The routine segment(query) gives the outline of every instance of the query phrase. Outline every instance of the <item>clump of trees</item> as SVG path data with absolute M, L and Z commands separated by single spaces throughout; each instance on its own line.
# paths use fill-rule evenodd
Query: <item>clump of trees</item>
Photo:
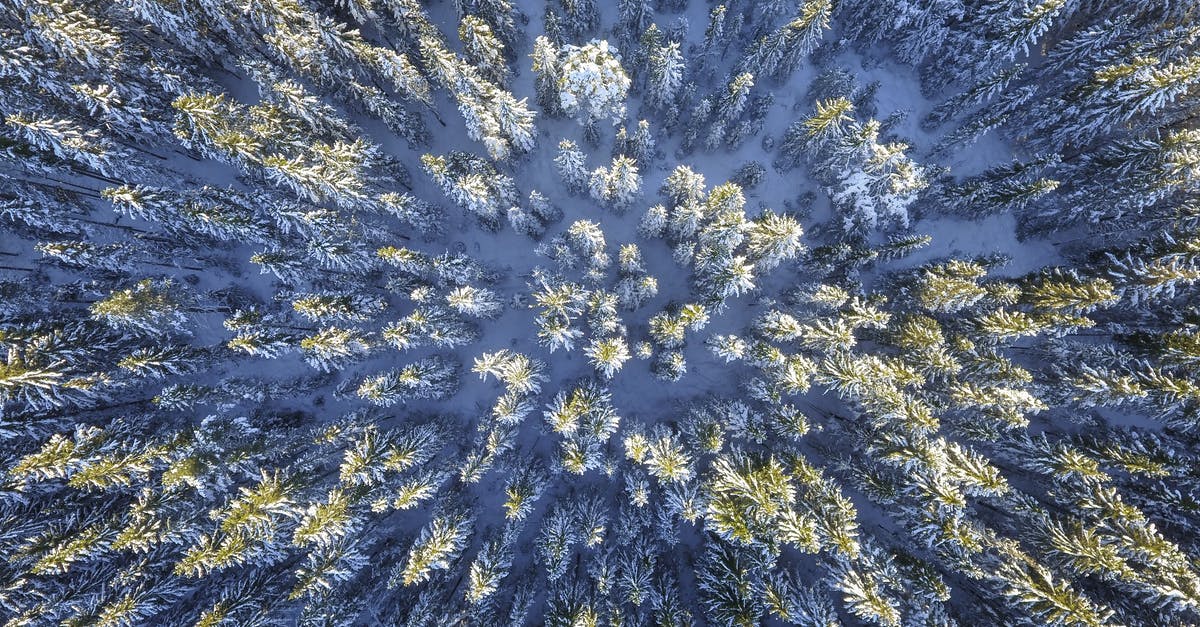
M 0 23 L 0 373 L 0 618 L 13 625 L 501 624 L 1124 625 L 1200 623 L 1196 487 L 1200 401 L 1200 286 L 1199 17 L 1191 2 L 771 1 L 706 5 L 703 23 L 688 24 L 688 0 L 621 0 L 607 13 L 592 0 L 550 0 L 538 12 L 508 0 L 460 0 L 433 12 L 414 1 L 267 2 L 7 2 Z

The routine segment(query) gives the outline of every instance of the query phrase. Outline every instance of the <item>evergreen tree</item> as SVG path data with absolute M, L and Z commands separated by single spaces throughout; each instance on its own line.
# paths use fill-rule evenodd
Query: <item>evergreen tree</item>
M 403 569 L 397 569 L 392 576 L 393 585 L 400 584 L 407 586 L 418 584 L 431 578 L 432 571 L 449 569 L 453 561 L 459 556 L 472 532 L 472 527 L 468 513 L 450 511 L 436 515 L 422 530 L 410 549 Z
M 485 78 L 496 84 L 503 85 L 506 81 L 507 70 L 504 57 L 505 50 L 504 45 L 493 33 L 489 24 L 481 18 L 471 15 L 466 15 L 461 20 L 458 33 L 466 54 L 476 68 L 482 72 Z
M 535 85 L 537 101 L 542 110 L 550 117 L 557 117 L 564 113 L 559 95 L 559 85 L 562 81 L 558 49 L 552 41 L 543 35 L 534 40 L 532 57 L 533 61 L 532 68 L 536 76 Z
M 589 358 L 600 375 L 607 379 L 611 379 L 630 357 L 627 345 L 624 339 L 619 337 L 595 340 L 583 351 Z
M 576 117 L 586 126 L 607 118 L 618 124 L 625 115 L 625 100 L 631 81 L 622 66 L 620 56 L 611 50 L 607 41 L 594 40 L 583 46 L 568 45 L 562 48 L 560 72 L 558 87 L 561 107 L 567 113 Z
M 184 300 L 172 280 L 145 279 L 126 289 L 114 291 L 104 298 L 93 303 L 89 308 L 92 317 L 117 329 L 152 335 L 167 332 L 184 330 L 187 319 Z
M 0 442 L 1 608 L 12 625 L 691 624 L 1194 624 L 1200 611 L 1194 460 L 1200 417 L 1200 327 L 1194 305 L 1200 280 L 1197 7 L 1186 0 L 1083 2 L 1071 0 L 817 0 L 691 5 L 684 0 L 622 0 L 607 11 L 591 0 L 554 0 L 532 16 L 511 0 L 459 0 L 433 10 L 416 0 L 350 0 L 334 3 L 17 0 L 0 12 Z M 788 112 L 769 90 L 809 61 L 822 69 Z M 483 232 L 448 219 L 429 199 L 435 187 L 480 222 Z M 662 165 L 659 199 L 622 217 Z M 528 97 L 549 117 L 572 116 L 583 124 L 538 127 Z M 457 392 L 461 358 L 483 379 Z M 648 115 L 625 121 L 633 84 Z M 662 163 L 667 145 L 696 163 Z M 515 64 L 528 55 L 535 74 L 522 78 Z M 540 15 L 544 36 L 520 35 Z M 704 34 L 688 31 L 702 9 Z
M 374 404 L 386 407 L 412 399 L 443 398 L 452 393 L 457 386 L 458 380 L 455 364 L 438 358 L 431 358 L 416 362 L 402 369 L 389 371 L 363 380 L 356 391 L 358 396 Z
M 555 166 L 570 193 L 578 194 L 589 187 L 589 175 L 586 169 L 585 155 L 579 151 L 575 143 L 569 140 L 563 140 L 559 145 L 559 153 L 555 160 Z
M 641 179 L 636 162 L 631 158 L 624 156 L 619 156 L 613 159 L 612 166 L 598 168 L 591 173 L 589 179 L 589 188 L 591 196 L 599 202 L 615 210 L 620 212 L 627 208 L 640 193 L 641 185 Z
M 679 43 L 669 42 L 664 45 L 656 47 L 648 54 L 645 96 L 647 104 L 655 109 L 671 109 L 671 105 L 676 102 L 682 85 L 685 66 Z

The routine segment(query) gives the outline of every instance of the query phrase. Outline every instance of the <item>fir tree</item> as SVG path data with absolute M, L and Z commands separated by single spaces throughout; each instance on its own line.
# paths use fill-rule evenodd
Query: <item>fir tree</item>
M 625 114 L 625 98 L 631 82 L 621 64 L 620 56 L 610 49 L 607 41 L 594 40 L 583 46 L 565 46 L 561 51 L 560 79 L 558 84 L 560 104 L 565 112 L 578 118 L 585 126 L 606 118 L 618 124 Z
M 457 386 L 456 365 L 436 357 L 416 362 L 402 369 L 389 371 L 363 380 L 356 391 L 358 396 L 374 404 L 386 407 L 412 399 L 442 398 L 452 393 Z
M 618 211 L 622 211 L 631 204 L 640 192 L 641 186 L 641 180 L 636 163 L 633 159 L 623 156 L 617 156 L 610 167 L 602 167 L 595 170 L 590 174 L 588 186 L 592 197 L 596 200 Z

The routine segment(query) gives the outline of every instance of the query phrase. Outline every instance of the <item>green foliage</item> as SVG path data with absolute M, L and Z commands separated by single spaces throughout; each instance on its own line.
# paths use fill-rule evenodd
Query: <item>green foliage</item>
M 11 625 L 442 625 L 732 625 L 1197 624 L 1200 614 L 1195 462 L 1200 418 L 1200 286 L 1199 30 L 1194 2 L 769 0 L 704 7 L 704 31 L 687 28 L 698 7 L 686 0 L 552 1 L 537 10 L 514 0 L 289 2 L 56 2 L 7 2 L 0 20 L 0 508 L 0 615 Z M 461 362 L 482 380 L 460 382 Z

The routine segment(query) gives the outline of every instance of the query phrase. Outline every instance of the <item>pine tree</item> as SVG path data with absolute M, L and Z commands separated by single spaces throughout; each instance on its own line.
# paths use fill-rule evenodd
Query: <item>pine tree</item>
M 847 610 L 859 618 L 885 626 L 896 626 L 901 624 L 901 616 L 894 601 L 888 598 L 880 588 L 879 584 L 868 574 L 862 572 L 852 565 L 842 564 L 842 575 L 838 583 L 838 588 L 842 593 Z
M 317 322 L 335 322 L 339 321 L 356 322 L 367 321 L 386 308 L 386 302 L 379 298 L 362 294 L 341 292 L 330 292 L 319 294 L 299 294 L 292 302 L 293 310 L 306 319 Z
M 25 113 L 11 113 L 4 119 L 5 123 L 14 130 L 19 138 L 33 148 L 47 152 L 57 158 L 75 162 L 86 168 L 107 176 L 118 176 L 126 173 L 128 166 L 121 164 L 127 156 L 124 150 L 117 148 L 93 129 L 83 131 L 72 120 L 38 116 Z
M 975 282 L 986 274 L 986 270 L 977 264 L 961 261 L 951 261 L 947 263 L 927 268 L 919 280 L 917 296 L 923 306 L 932 311 L 939 312 L 954 312 L 973 305 L 986 296 L 986 291 Z
M 527 108 L 527 99 L 523 98 L 519 101 L 508 92 L 500 91 L 493 96 L 493 109 L 498 127 L 515 149 L 522 153 L 531 151 L 536 143 L 536 130 L 534 124 L 535 114 Z
M 747 249 L 756 267 L 763 271 L 769 271 L 785 260 L 793 259 L 805 250 L 800 240 L 804 230 L 794 218 L 767 211 L 758 218 L 752 221 L 748 234 Z
M 721 52 L 727 44 L 726 25 L 728 14 L 728 9 L 727 5 L 721 4 L 715 7 L 710 11 L 708 25 L 705 32 L 705 37 L 703 47 L 704 54 L 707 56 L 717 52 Z M 719 46 L 722 50 L 720 51 L 716 50 Z
M 1117 141 L 1082 155 L 1078 163 L 1067 166 L 1072 175 L 1068 180 L 1070 201 L 1058 209 L 1067 214 L 1059 223 L 1064 224 L 1081 217 L 1092 224 L 1117 218 L 1126 213 L 1141 213 L 1174 196 L 1187 187 L 1187 182 L 1197 166 L 1193 156 L 1196 145 L 1200 145 L 1200 134 L 1193 131 L 1169 131 L 1150 136 Z
M 411 546 L 403 569 L 397 568 L 393 574 L 390 583 L 393 588 L 397 584 L 408 586 L 419 584 L 428 580 L 434 570 L 448 570 L 464 549 L 468 539 L 472 533 L 472 526 L 468 513 L 464 511 L 449 511 L 438 514 L 426 525 Z
M 630 357 L 627 345 L 624 339 L 619 337 L 593 340 L 584 350 L 584 354 L 589 358 L 599 374 L 606 379 L 611 379 Z
M 565 45 L 560 52 L 562 58 L 558 88 L 561 107 L 567 113 L 574 116 L 586 126 L 606 118 L 611 119 L 615 125 L 625 116 L 625 98 L 631 82 L 620 63 L 620 56 L 611 50 L 607 41 L 593 40 L 584 46 Z
M 1092 74 L 1088 83 L 1058 98 L 1049 99 L 1040 110 L 1047 116 L 1038 125 L 1039 136 L 1054 142 L 1070 142 L 1075 145 L 1084 145 L 1109 129 L 1159 112 L 1184 95 L 1191 85 L 1200 80 L 1200 58 L 1194 57 L 1176 60 L 1159 59 L 1151 56 L 1134 56 L 1098 69 Z
M 504 44 L 494 35 L 490 26 L 487 22 L 473 15 L 466 15 L 461 20 L 458 31 L 459 38 L 463 43 L 465 53 L 475 67 L 481 71 L 485 78 L 497 84 L 502 85 L 507 81 L 507 70 L 504 57 L 505 50 Z
M 559 152 L 555 160 L 555 165 L 568 190 L 574 194 L 579 194 L 589 187 L 589 175 L 586 169 L 586 162 L 584 154 L 579 151 L 575 143 L 569 140 L 563 140 L 559 145 Z
M 363 358 L 370 353 L 372 345 L 358 330 L 344 328 L 328 327 L 311 336 L 303 338 L 300 342 L 300 348 L 309 365 L 323 372 L 339 370 L 350 364 Z
M 744 71 L 754 71 L 761 76 L 786 77 L 796 70 L 800 64 L 816 47 L 823 34 L 823 30 L 829 27 L 834 4 L 829 0 L 808 0 L 801 5 L 799 15 L 778 30 L 757 40 L 739 66 Z
M 789 128 L 784 138 L 781 148 L 783 166 L 797 163 L 805 154 L 819 149 L 826 144 L 844 138 L 846 131 L 843 124 L 854 120 L 849 114 L 853 111 L 853 104 L 848 98 L 840 97 L 826 101 L 815 102 L 816 114 Z
M 557 117 L 562 115 L 563 111 L 559 93 L 559 85 L 562 80 L 560 70 L 559 51 L 553 42 L 545 36 L 539 36 L 534 42 L 532 55 L 532 68 L 536 76 L 535 85 L 537 102 L 544 112 L 551 117 Z
M 513 179 L 501 174 L 477 156 L 453 151 L 447 158 L 428 154 L 421 156 L 421 163 L 424 169 L 451 199 L 476 216 L 483 227 L 494 231 L 499 229 L 501 213 L 517 199 Z
M 717 623 L 748 627 L 759 623 L 766 610 L 762 602 L 762 579 L 767 559 L 761 552 L 721 542 L 713 542 L 709 546 L 698 574 L 699 580 L 697 584 L 706 616 Z
M 502 537 L 491 540 L 485 545 L 471 565 L 468 572 L 468 587 L 465 593 L 467 600 L 473 604 L 480 604 L 497 592 L 501 581 L 508 573 L 512 560 L 511 541 L 506 530 Z
M 548 580 L 552 582 L 564 576 L 569 565 L 568 559 L 576 543 L 581 540 L 574 515 L 569 509 L 559 506 L 544 521 L 537 542 L 539 559 L 546 567 Z
M 143 279 L 129 288 L 112 292 L 107 297 L 92 304 L 89 309 L 92 317 L 117 329 L 152 335 L 166 332 L 184 330 L 187 319 L 185 304 L 178 289 L 170 279 L 159 280 Z
M 1049 624 L 1058 625 L 1102 625 L 1112 613 L 1096 607 L 1091 601 L 1075 592 L 1066 584 L 1055 581 L 1045 567 L 1035 564 L 1024 565 L 1004 563 L 996 574 L 1006 585 L 1004 593 L 1015 602 L 1025 607 L 1035 616 Z
M 623 153 L 635 160 L 639 169 L 647 169 L 652 165 L 656 150 L 656 143 L 650 132 L 649 122 L 641 119 L 632 135 L 628 134 L 625 128 L 620 129 L 614 145 L 614 153 Z
M 611 167 L 602 167 L 592 171 L 588 185 L 592 198 L 617 211 L 622 211 L 630 205 L 640 193 L 641 185 L 641 179 L 636 162 L 631 158 L 624 156 L 614 158 Z
M 1075 313 L 1089 313 L 1097 308 L 1106 307 L 1115 303 L 1116 299 L 1112 284 L 1104 279 L 1084 279 L 1074 272 L 1060 270 L 1047 272 L 1030 283 L 1024 291 L 1023 299 L 1035 308 Z
M 595 29 L 598 23 L 598 13 L 593 0 L 559 0 L 564 16 L 564 30 L 571 35 L 573 39 L 577 39 Z
M 443 398 L 453 393 L 458 384 L 457 367 L 454 363 L 438 358 L 430 358 L 416 362 L 398 370 L 390 371 L 364 379 L 357 389 L 357 396 L 374 404 L 386 407 L 412 399 L 432 399 Z
M 482 318 L 492 318 L 498 315 L 503 309 L 503 304 L 497 294 L 485 288 L 477 288 L 469 286 L 460 286 L 449 292 L 446 297 L 447 302 L 450 307 L 460 313 Z
M 651 108 L 659 110 L 670 110 L 672 104 L 676 103 L 682 86 L 685 66 L 679 43 L 675 42 L 668 42 L 664 45 L 655 47 L 648 55 L 645 94 L 646 102 Z

